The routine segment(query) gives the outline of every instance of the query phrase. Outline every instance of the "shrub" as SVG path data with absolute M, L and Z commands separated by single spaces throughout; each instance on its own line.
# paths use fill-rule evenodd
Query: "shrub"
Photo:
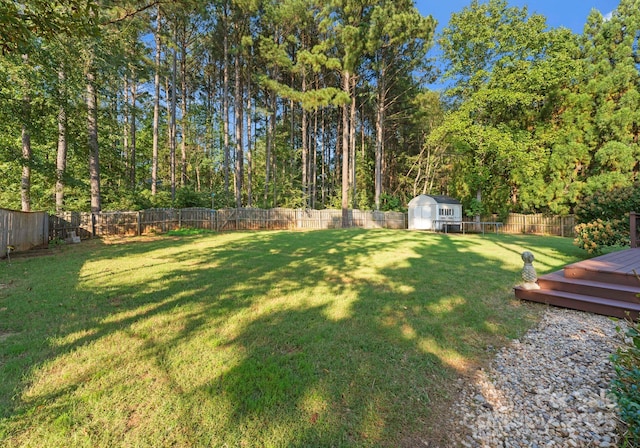
M 382 193 L 380 197 L 380 211 L 402 211 L 402 202 L 400 197 L 390 194 L 386 193 Z
M 629 244 L 629 235 L 628 216 L 627 219 L 620 219 L 604 220 L 599 218 L 590 222 L 579 224 L 574 228 L 578 236 L 574 239 L 574 244 L 590 253 L 599 253 L 603 246 L 612 246 Z
M 591 195 L 584 198 L 581 203 L 576 206 L 575 213 L 577 219 L 579 223 L 586 223 L 600 219 L 607 220 L 616 219 L 621 219 L 623 214 L 633 211 L 640 212 L 640 184 L 638 183 L 632 186 L 618 188 L 608 191 L 598 191 Z
M 576 218 L 579 223 L 575 228 L 577 236 L 573 243 L 591 253 L 599 253 L 604 246 L 629 245 L 629 211 L 640 211 L 640 183 L 633 186 L 617 188 L 610 191 L 599 191 L 585 198 L 575 209 Z
M 611 391 L 616 397 L 621 419 L 627 424 L 627 430 L 623 435 L 624 443 L 619 446 L 640 447 L 640 323 L 628 328 L 626 333 L 627 343 L 613 354 L 611 359 L 615 369 L 616 376 L 612 382 Z
M 133 192 L 118 193 L 111 195 L 105 195 L 105 204 L 103 209 L 106 211 L 131 211 L 142 210 L 151 207 L 151 202 L 145 194 L 138 192 Z
M 176 196 L 174 206 L 176 208 L 184 208 L 199 207 L 206 208 L 211 207 L 211 198 L 209 194 L 204 192 L 198 192 L 190 187 L 183 187 L 176 190 Z

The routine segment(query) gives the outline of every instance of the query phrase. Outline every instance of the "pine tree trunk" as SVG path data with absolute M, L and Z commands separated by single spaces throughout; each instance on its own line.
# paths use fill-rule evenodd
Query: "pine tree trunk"
M 28 60 L 28 55 L 24 54 L 22 57 L 24 65 L 25 80 L 23 86 L 24 90 L 22 102 L 22 125 L 21 132 L 22 154 L 21 194 L 21 210 L 27 212 L 31 210 L 31 200 L 30 196 L 31 178 L 31 169 L 32 153 L 30 133 L 30 117 L 31 107 L 30 86 L 26 77 Z
M 380 210 L 380 206 L 382 189 L 382 163 L 384 147 L 384 101 L 385 103 L 384 94 L 384 77 L 382 74 L 379 79 L 380 84 L 378 92 L 378 98 L 376 110 L 376 133 L 375 156 L 374 166 L 375 190 L 375 206 L 376 210 Z
M 56 185 L 55 190 L 56 212 L 62 212 L 64 205 L 64 175 L 66 170 L 67 154 L 67 140 L 66 136 L 67 132 L 66 101 L 66 78 L 64 70 L 61 68 L 58 72 L 60 102 L 57 120 L 58 122 L 58 138 L 56 162 Z
M 131 118 L 130 127 L 130 135 L 131 133 L 130 142 L 130 183 L 132 191 L 135 191 L 136 187 L 136 134 L 137 130 L 136 115 L 137 89 L 136 81 L 134 80 L 131 85 L 131 110 L 130 114 Z
M 176 94 L 177 68 L 177 51 L 174 47 L 172 57 L 171 89 L 170 110 L 170 160 L 171 194 L 172 202 L 175 202 L 176 196 L 176 140 L 177 126 L 176 122 L 177 100 Z
M 86 90 L 87 95 L 86 99 L 87 107 L 87 129 L 89 152 L 89 168 L 91 199 L 91 212 L 94 213 L 100 212 L 101 208 L 100 175 L 99 152 L 98 133 L 97 110 L 97 96 L 95 86 L 95 76 L 93 71 L 93 67 L 90 67 L 86 76 L 87 83 Z
M 478 203 L 479 206 L 482 202 L 482 189 L 479 187 L 478 186 L 476 193 L 476 200 Z M 475 215 L 475 219 L 476 223 L 480 223 L 481 219 L 481 215 L 479 213 Z
M 242 199 L 244 159 L 243 150 L 243 101 L 240 64 L 240 54 L 236 54 L 234 65 L 235 86 L 234 99 L 234 117 L 236 146 L 235 165 L 235 190 L 236 208 L 242 208 Z
M 265 115 L 265 126 L 266 130 L 265 143 L 265 180 L 263 202 L 264 203 L 263 207 L 267 207 L 269 195 L 270 170 L 271 158 L 272 132 L 271 131 L 271 119 L 269 115 Z
M 130 127 L 129 123 L 130 107 L 129 103 L 130 99 L 129 94 L 129 85 L 128 70 L 124 77 L 123 82 L 123 90 L 124 94 L 123 109 L 122 113 L 123 115 L 123 148 L 122 155 L 124 160 L 125 166 L 125 172 L 129 172 L 130 168 L 129 151 L 130 150 L 129 145 Z
M 273 91 L 270 96 L 271 110 L 271 115 L 269 119 L 267 144 L 265 162 L 266 167 L 265 180 L 265 206 L 267 206 L 269 198 L 269 193 L 271 182 L 271 173 L 273 153 L 273 149 L 275 140 L 277 113 L 277 99 L 275 94 Z
M 252 196 L 253 194 L 252 189 L 253 187 L 252 182 L 253 168 L 251 136 L 252 128 L 252 101 L 250 80 L 247 78 L 247 99 L 246 120 L 247 130 L 246 128 L 247 162 L 247 196 L 248 206 L 252 208 L 253 200 Z
M 356 80 L 355 76 L 352 76 L 351 83 L 351 96 L 350 119 L 349 137 L 350 159 L 351 167 L 350 174 L 352 185 L 352 193 L 353 195 L 352 200 L 353 204 L 352 208 L 358 209 L 357 192 L 356 163 L 356 88 Z
M 317 107 L 314 111 L 313 141 L 313 159 L 311 177 L 311 183 L 312 187 L 311 196 L 311 208 L 315 210 L 317 198 L 317 174 L 318 152 L 318 117 L 319 113 Z
M 222 94 L 223 124 L 224 165 L 223 169 L 224 173 L 224 188 L 225 196 L 228 197 L 230 190 L 230 151 L 229 134 L 230 130 L 229 115 L 229 44 L 228 33 L 223 32 L 223 90 Z M 224 18 L 223 23 L 226 32 L 228 25 L 228 17 L 227 6 L 225 2 L 224 9 Z
M 158 174 L 159 152 L 158 145 L 159 141 L 159 118 L 160 96 L 160 76 L 161 42 L 161 13 L 160 8 L 158 5 L 157 19 L 155 35 L 155 43 L 156 47 L 155 58 L 154 91 L 153 127 L 152 148 L 152 169 L 151 192 L 154 197 L 157 193 Z
M 301 134 L 302 142 L 302 193 L 305 207 L 309 206 L 308 171 L 309 173 L 308 166 L 309 163 L 308 158 L 308 134 L 307 111 L 302 107 L 301 127 L 302 135 Z M 306 92 L 307 85 L 306 84 L 306 73 L 302 72 L 302 93 Z
M 325 207 L 327 198 L 327 191 L 328 181 L 327 177 L 328 173 L 327 168 L 327 164 L 329 160 L 329 150 L 326 144 L 325 121 L 325 110 L 323 107 L 321 115 L 321 127 L 320 131 L 321 135 L 321 203 L 322 207 Z
M 187 72 L 186 63 L 187 51 L 186 44 L 183 40 L 181 51 L 180 67 L 181 83 L 181 95 L 182 99 L 181 104 L 182 115 L 181 120 L 181 169 L 180 184 L 183 188 L 187 183 L 187 133 L 187 124 L 188 102 L 187 79 Z
M 342 107 L 342 173 L 341 192 L 342 196 L 341 200 L 342 218 L 342 227 L 346 228 L 350 226 L 348 205 L 349 181 L 349 106 L 345 103 Z M 350 94 L 350 74 L 346 70 L 343 74 L 343 91 Z

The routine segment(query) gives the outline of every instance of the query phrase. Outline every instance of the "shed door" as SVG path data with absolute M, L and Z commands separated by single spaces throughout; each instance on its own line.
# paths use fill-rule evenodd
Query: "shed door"
M 425 230 L 432 230 L 432 223 L 431 206 L 420 206 L 416 207 L 415 218 L 416 218 L 415 227 L 416 229 Z

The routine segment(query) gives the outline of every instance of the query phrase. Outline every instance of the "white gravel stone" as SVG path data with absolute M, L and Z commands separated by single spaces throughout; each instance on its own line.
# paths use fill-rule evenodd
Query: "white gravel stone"
M 456 418 L 462 426 L 460 434 L 471 434 L 471 438 L 454 441 L 463 446 L 486 447 L 617 447 L 618 438 L 616 433 L 617 417 L 615 399 L 608 394 L 608 387 L 615 372 L 609 358 L 624 340 L 616 330 L 616 326 L 625 326 L 624 322 L 589 313 L 550 307 L 537 327 L 531 330 L 520 340 L 514 340 L 506 347 L 498 351 L 489 369 L 478 371 L 474 379 L 464 386 L 455 409 Z

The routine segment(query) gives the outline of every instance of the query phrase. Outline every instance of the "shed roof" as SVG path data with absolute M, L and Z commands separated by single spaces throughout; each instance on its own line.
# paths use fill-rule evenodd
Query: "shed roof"
M 409 203 L 409 207 L 415 207 L 428 205 L 439 204 L 449 204 L 460 205 L 461 203 L 457 200 L 453 198 L 447 196 L 441 195 L 419 195 L 412 199 Z
M 458 200 L 444 195 L 432 195 L 433 199 L 438 203 L 445 204 L 461 204 Z

